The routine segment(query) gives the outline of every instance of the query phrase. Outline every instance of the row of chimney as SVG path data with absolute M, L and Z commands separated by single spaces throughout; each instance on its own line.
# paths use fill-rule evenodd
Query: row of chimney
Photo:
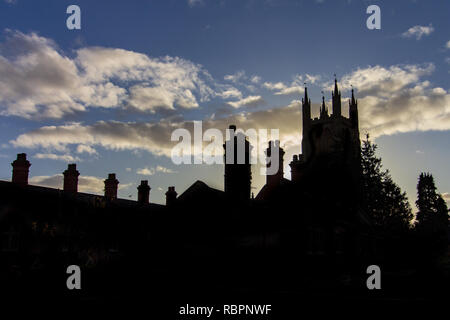
M 12 173 L 12 183 L 22 186 L 28 185 L 28 181 L 29 169 L 32 164 L 28 161 L 25 153 L 21 153 L 16 155 L 18 156 L 11 164 L 13 168 Z M 63 190 L 68 193 L 78 193 L 78 178 L 80 174 L 76 168 L 76 164 L 69 164 L 67 169 L 63 173 L 64 177 Z M 116 177 L 116 173 L 110 173 L 104 183 L 105 184 L 104 195 L 107 200 L 113 200 L 117 199 L 117 193 L 119 182 Z M 137 187 L 138 191 L 138 202 L 141 204 L 148 204 L 149 202 L 150 192 L 151 188 L 148 183 L 148 180 L 142 180 L 140 185 Z M 166 205 L 173 205 L 175 202 L 177 197 L 177 193 L 174 186 L 170 186 L 166 194 Z

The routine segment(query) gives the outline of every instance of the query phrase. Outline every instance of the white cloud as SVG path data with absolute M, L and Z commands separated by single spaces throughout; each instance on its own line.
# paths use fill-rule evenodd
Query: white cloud
M 67 154 L 61 155 L 49 153 L 43 154 L 45 153 L 38 153 L 34 155 L 34 158 L 41 159 L 46 159 L 62 161 L 68 162 L 72 162 L 81 161 L 81 159 L 77 157 L 73 157 L 73 156 Z
M 428 36 L 434 31 L 434 27 L 430 23 L 428 26 L 424 26 L 418 25 L 412 27 L 407 30 L 406 32 L 402 33 L 402 37 L 407 38 L 415 37 L 418 41 L 419 40 L 424 36 Z
M 320 75 L 313 75 L 307 74 L 305 75 L 306 81 L 307 83 L 312 84 L 313 84 L 320 80 Z
M 446 46 L 445 44 L 446 49 L 450 49 L 450 40 L 448 42 L 447 40 Z
M 78 191 L 81 192 L 100 194 L 103 194 L 104 186 L 104 179 L 92 176 L 86 176 L 80 175 L 78 181 Z M 63 175 L 61 174 L 50 176 L 35 176 L 30 178 L 29 181 L 30 184 L 52 188 L 61 189 L 63 188 Z M 120 183 L 118 188 L 121 188 Z
M 450 204 L 450 193 L 442 193 L 442 196 L 445 201 Z
M 102 195 L 104 192 L 104 182 L 105 178 L 103 178 L 92 176 L 88 176 L 80 175 L 78 179 L 78 191 L 80 192 L 97 194 Z M 50 176 L 34 176 L 29 179 L 29 184 L 34 185 L 52 188 L 59 189 L 63 188 L 63 174 L 57 174 Z M 118 189 L 120 190 L 125 189 L 133 185 L 130 183 L 124 184 L 119 183 Z
M 87 111 L 88 108 L 97 107 L 107 108 L 130 107 L 143 111 L 154 112 L 158 108 L 168 109 L 181 108 L 196 108 L 202 102 L 220 94 L 218 87 L 209 74 L 201 66 L 177 57 L 153 58 L 143 54 L 121 49 L 94 47 L 82 48 L 76 51 L 74 58 L 70 58 L 61 51 L 53 41 L 34 33 L 26 34 L 16 31 L 8 31 L 5 41 L 0 44 L 0 115 L 13 115 L 32 119 L 39 118 L 61 118 L 68 114 Z
M 273 94 L 278 95 L 286 95 L 301 94 L 304 92 L 304 88 L 301 86 L 294 83 L 293 82 L 292 86 L 288 86 L 281 82 L 275 82 L 277 83 L 270 82 L 266 82 L 262 85 L 266 88 L 273 91 L 277 91 Z
M 227 99 L 232 98 L 236 98 L 241 99 L 242 97 L 242 92 L 237 89 L 233 87 L 228 87 L 228 88 L 221 92 L 220 95 L 222 98 Z
M 275 83 L 271 82 L 267 82 L 263 83 L 263 85 L 264 87 L 270 90 L 282 90 L 286 88 L 286 85 L 284 83 L 280 82 Z
M 251 77 L 250 81 L 255 84 L 259 83 L 260 82 L 262 78 L 259 76 L 255 75 Z
M 297 74 L 293 78 L 292 82 L 290 84 L 286 84 L 282 82 L 264 82 L 263 87 L 272 91 L 275 91 L 274 95 L 301 95 L 304 91 L 303 77 Z M 319 76 L 315 76 L 307 74 L 306 79 L 311 83 L 316 82 L 319 78 Z
M 140 175 L 147 175 L 147 176 L 155 174 L 155 172 L 154 168 L 150 168 L 147 167 L 143 168 L 137 169 L 136 173 Z
M 424 65 L 397 65 L 388 67 L 376 66 L 358 69 L 343 76 L 340 85 L 341 91 L 349 90 L 351 83 L 355 87 L 359 110 L 361 134 L 368 132 L 374 137 L 404 132 L 435 130 L 450 130 L 450 93 L 446 89 L 434 86 L 424 78 L 432 73 L 435 68 L 431 63 Z M 170 157 L 172 148 L 176 143 L 169 140 L 174 129 L 184 128 L 192 132 L 193 127 L 192 122 L 182 121 L 163 121 L 152 123 L 100 121 L 93 124 L 86 125 L 75 123 L 58 126 L 45 126 L 20 135 L 10 143 L 15 147 L 64 152 L 68 152 L 79 145 L 100 146 L 109 150 L 146 150 L 154 154 Z M 203 120 L 203 129 L 216 128 L 223 130 L 231 124 L 235 124 L 240 128 L 269 128 L 280 129 L 280 140 L 287 146 L 299 146 L 301 140 L 300 101 L 294 99 L 287 107 L 251 112 L 242 112 L 223 118 Z M 257 97 L 247 100 L 246 104 L 250 104 L 262 98 Z M 313 115 L 318 113 L 318 104 L 313 103 Z M 343 109 L 347 104 L 343 98 Z
M 247 97 L 237 101 L 229 102 L 227 103 L 234 108 L 247 107 L 253 107 L 258 106 L 264 103 L 264 99 L 260 96 L 249 96 Z
M 97 154 L 97 151 L 93 148 L 91 146 L 85 145 L 81 145 L 81 144 L 77 146 L 76 152 L 79 153 L 86 153 L 90 155 L 94 155 Z
M 242 70 L 233 74 L 227 75 L 224 76 L 224 80 L 230 81 L 234 83 L 238 83 L 243 80 L 247 78 L 245 73 L 246 72 Z
M 57 126 L 45 126 L 20 135 L 10 143 L 15 147 L 20 148 L 51 150 L 68 152 L 72 148 L 77 149 L 79 145 L 95 147 L 100 146 L 108 150 L 119 151 L 123 150 L 136 151 L 145 150 L 157 155 L 171 156 L 171 152 L 176 143 L 171 141 L 171 134 L 175 129 L 184 128 L 191 132 L 193 131 L 193 123 L 189 121 L 162 121 L 153 123 L 125 122 L 112 121 L 108 122 L 100 121 L 86 126 L 79 123 L 68 124 Z M 207 120 L 203 121 L 203 129 L 214 128 L 225 130 L 231 122 L 242 128 L 279 128 L 290 136 L 294 133 L 297 143 L 300 130 L 299 126 L 300 108 L 290 106 L 286 108 L 253 112 L 243 112 L 224 118 Z
M 173 170 L 169 168 L 168 168 L 158 165 L 156 168 L 156 172 L 169 173 L 175 173 L 177 172 Z
M 137 169 L 136 173 L 140 175 L 146 175 L 148 176 L 153 175 L 158 172 L 170 174 L 171 173 L 175 173 L 177 172 L 173 170 L 159 165 L 155 166 L 157 167 L 148 167 Z
M 373 136 L 386 135 L 403 132 L 435 130 L 450 130 L 450 93 L 445 89 L 438 87 L 432 87 L 430 82 L 421 78 L 434 72 L 434 64 L 425 65 L 402 65 L 392 66 L 388 68 L 377 66 L 357 70 L 343 77 L 341 88 L 349 89 L 351 83 L 358 89 L 357 91 L 361 128 L 370 132 Z

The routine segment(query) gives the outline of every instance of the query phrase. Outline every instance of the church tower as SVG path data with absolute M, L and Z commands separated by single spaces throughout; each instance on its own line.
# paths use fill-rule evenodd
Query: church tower
M 339 91 L 336 76 L 334 82 L 334 88 L 332 92 L 332 114 L 330 115 L 323 95 L 319 113 L 319 117 L 311 118 L 311 103 L 308 94 L 307 88 L 305 88 L 305 95 L 302 101 L 302 120 L 303 124 L 302 133 L 302 153 L 298 155 L 294 155 L 291 163 L 290 161 L 291 173 L 291 179 L 298 182 L 306 172 L 310 172 L 310 168 L 314 167 L 316 160 L 325 161 L 329 162 L 329 166 L 344 166 L 356 168 L 359 166 L 360 149 L 360 145 L 358 123 L 358 108 L 353 89 L 349 105 L 349 118 L 342 116 L 341 101 L 341 92 Z

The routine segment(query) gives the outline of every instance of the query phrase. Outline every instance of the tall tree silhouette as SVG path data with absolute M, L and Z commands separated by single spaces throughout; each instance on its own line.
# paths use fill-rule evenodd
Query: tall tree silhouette
M 383 170 L 381 158 L 376 156 L 377 145 L 372 143 L 369 139 L 369 135 L 366 135 L 361 151 L 363 202 L 363 206 L 366 212 L 371 218 L 375 225 L 388 232 L 407 231 L 410 227 L 413 216 L 412 211 L 405 193 L 398 187 L 392 179 L 388 170 Z
M 448 208 L 442 196 L 437 192 L 433 176 L 428 173 L 420 173 L 417 189 L 418 197 L 416 203 L 418 209 L 416 227 L 421 230 L 428 232 L 445 234 L 447 232 L 448 224 Z

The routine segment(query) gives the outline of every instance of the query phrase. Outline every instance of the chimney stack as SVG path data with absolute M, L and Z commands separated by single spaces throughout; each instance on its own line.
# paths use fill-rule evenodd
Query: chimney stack
M 171 206 L 175 204 L 177 196 L 177 191 L 176 193 L 175 188 L 174 186 L 170 186 L 169 188 L 168 186 L 168 191 L 165 193 L 166 197 L 166 206 Z
M 149 202 L 149 197 L 151 188 L 150 187 L 148 184 L 148 180 L 142 180 L 140 185 L 137 187 L 138 191 L 138 203 L 141 204 L 148 204 Z
M 76 164 L 69 164 L 67 169 L 63 173 L 64 177 L 63 188 L 64 191 L 70 193 L 77 193 L 78 191 L 78 178 L 80 174 L 77 170 L 76 168 Z
M 284 162 L 283 160 L 285 152 L 284 152 L 283 148 L 280 147 L 280 142 L 281 141 L 277 140 L 275 141 L 269 141 L 269 145 L 267 149 L 266 150 L 267 162 L 267 166 L 266 164 L 267 169 L 271 167 L 271 163 L 270 160 L 272 155 L 272 151 L 276 151 L 278 148 L 278 169 L 276 173 L 272 175 L 266 175 L 266 183 L 272 185 L 276 185 L 282 181 L 284 174 Z
M 104 180 L 105 186 L 105 196 L 106 200 L 113 200 L 117 199 L 117 193 L 119 181 L 116 179 L 116 175 L 115 173 L 112 173 L 108 174 L 108 179 Z
M 229 139 L 223 144 L 224 150 L 224 160 L 225 166 L 224 183 L 225 195 L 234 201 L 249 201 L 251 194 L 251 181 L 252 177 L 251 168 L 251 152 L 253 148 L 245 135 L 241 133 L 236 133 L 236 125 L 229 125 L 230 135 Z
M 29 167 L 31 166 L 30 162 L 26 159 L 26 153 L 19 153 L 21 154 L 17 154 L 17 159 L 12 162 L 11 164 L 13 168 L 12 173 L 12 182 L 16 184 L 21 186 L 25 186 L 28 185 L 28 181 Z

